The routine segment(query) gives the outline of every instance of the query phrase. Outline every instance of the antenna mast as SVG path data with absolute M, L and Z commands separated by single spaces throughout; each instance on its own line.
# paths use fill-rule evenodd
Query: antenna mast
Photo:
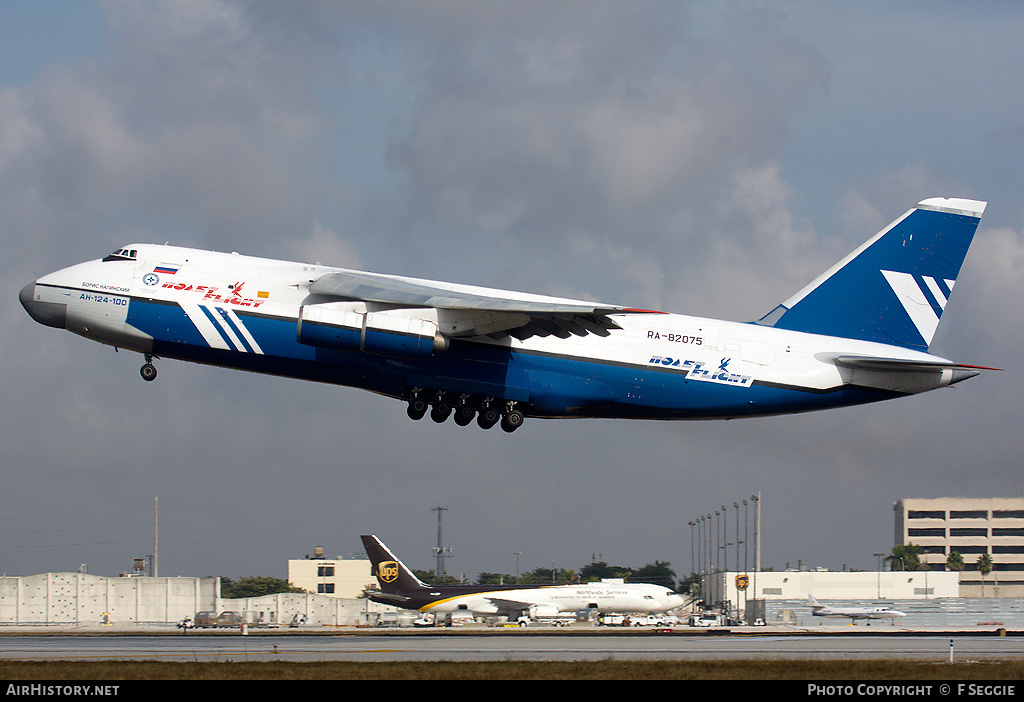
M 445 574 L 445 567 L 444 562 L 447 554 L 451 552 L 451 548 L 445 548 L 443 544 L 442 523 L 442 512 L 447 511 L 447 507 L 438 506 L 430 509 L 437 512 L 437 546 L 433 549 L 435 554 L 436 561 L 435 568 L 435 576 L 441 576 Z

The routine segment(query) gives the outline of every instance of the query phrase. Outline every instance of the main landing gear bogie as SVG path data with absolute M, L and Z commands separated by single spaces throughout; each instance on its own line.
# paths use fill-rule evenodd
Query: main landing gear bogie
M 466 394 L 458 395 L 442 392 L 430 393 L 417 389 L 411 389 L 406 413 L 413 420 L 422 419 L 429 411 L 431 419 L 437 423 L 444 423 L 451 415 L 458 426 L 467 426 L 476 418 L 479 428 L 488 429 L 499 423 L 505 432 L 513 432 L 523 424 L 525 416 L 516 406 L 515 401 L 502 401 L 491 398 L 476 398 Z

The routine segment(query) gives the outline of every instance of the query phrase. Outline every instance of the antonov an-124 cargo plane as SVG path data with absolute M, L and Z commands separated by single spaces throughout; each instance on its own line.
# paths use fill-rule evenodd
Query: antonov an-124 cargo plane
M 409 417 L 469 423 L 515 431 L 527 416 L 656 419 L 723 419 L 796 413 L 873 402 L 947 386 L 978 374 L 980 367 L 963 365 L 929 354 L 929 347 L 985 207 L 982 201 L 936 198 L 925 200 L 757 322 L 739 323 L 626 307 L 162 245 L 131 244 L 104 257 L 43 276 L 22 289 L 19 300 L 35 320 L 103 343 L 145 354 L 142 378 L 155 379 L 154 358 L 168 358 L 362 388 L 407 402 Z

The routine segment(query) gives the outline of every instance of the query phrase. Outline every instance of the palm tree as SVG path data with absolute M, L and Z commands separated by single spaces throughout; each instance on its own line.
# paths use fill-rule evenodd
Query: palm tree
M 984 598 L 984 588 L 985 576 L 992 572 L 993 568 L 993 562 L 991 556 L 986 553 L 978 557 L 976 564 L 978 570 L 982 576 L 982 598 Z
M 887 556 L 884 560 L 890 563 L 890 569 L 894 571 L 904 571 L 919 570 L 921 566 L 919 556 L 923 551 L 922 547 L 912 544 L 894 546 L 890 556 Z
M 965 566 L 965 563 L 962 555 L 956 551 L 951 551 L 947 557 L 946 562 L 947 570 L 958 572 L 963 570 Z

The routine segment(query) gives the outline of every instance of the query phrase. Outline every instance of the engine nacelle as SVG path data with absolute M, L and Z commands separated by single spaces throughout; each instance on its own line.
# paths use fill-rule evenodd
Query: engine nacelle
M 324 348 L 343 350 L 357 350 L 369 353 L 400 357 L 430 357 L 434 352 L 448 349 L 448 341 L 438 330 L 438 325 L 434 321 L 410 314 L 410 310 L 393 310 L 365 313 L 353 311 L 338 303 L 326 303 L 300 306 L 297 330 L 298 343 Z
M 556 605 L 546 604 L 536 604 L 530 606 L 529 615 L 531 619 L 555 616 L 559 614 L 559 609 Z

